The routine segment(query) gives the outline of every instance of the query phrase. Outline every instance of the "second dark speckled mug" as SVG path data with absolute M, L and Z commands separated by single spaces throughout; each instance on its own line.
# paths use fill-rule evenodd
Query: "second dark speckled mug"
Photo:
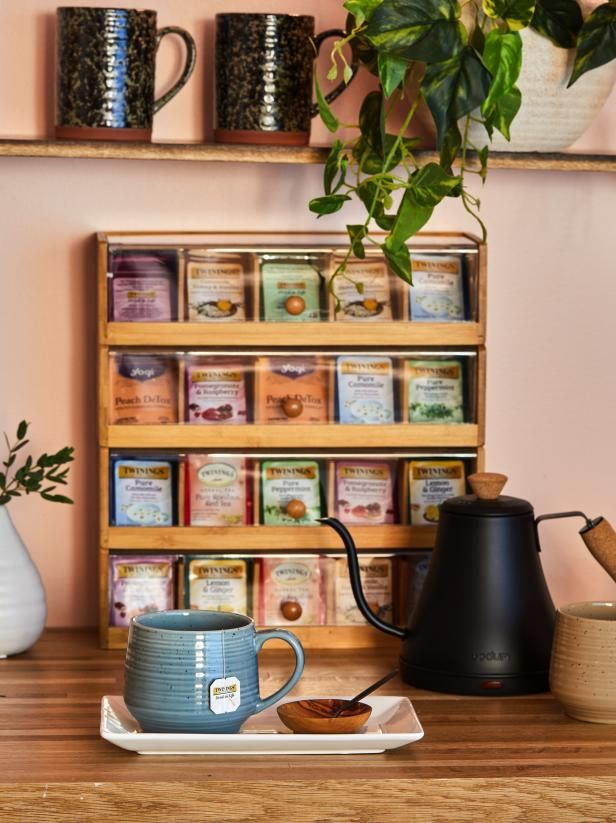
M 150 141 L 153 115 L 187 83 L 195 65 L 196 49 L 193 37 L 182 28 L 170 26 L 157 30 L 156 11 L 112 8 L 76 7 L 58 7 L 56 14 L 56 137 L 66 139 Z M 186 47 L 185 65 L 177 82 L 159 99 L 154 99 L 156 53 L 162 37 L 171 34 L 179 35 Z
M 306 145 L 309 139 L 311 118 L 318 112 L 312 101 L 313 64 L 321 43 L 328 37 L 344 37 L 344 32 L 334 29 L 314 35 L 314 17 L 305 15 L 252 13 L 224 13 L 216 15 L 216 119 L 215 138 L 216 142 L 282 145 Z M 343 81 L 327 95 L 328 102 L 340 95 L 347 85 Z

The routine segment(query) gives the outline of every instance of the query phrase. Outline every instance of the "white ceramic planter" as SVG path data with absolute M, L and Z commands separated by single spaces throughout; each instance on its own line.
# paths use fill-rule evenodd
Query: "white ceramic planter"
M 567 84 L 574 61 L 574 51 L 556 47 L 546 38 L 529 29 L 520 31 L 523 43 L 522 70 L 517 84 L 522 94 L 522 105 L 511 126 L 511 142 L 495 130 L 490 147 L 498 151 L 537 151 L 541 152 L 560 151 L 570 146 L 585 132 L 604 104 L 613 87 L 616 76 L 616 60 L 581 76 L 569 89 Z M 489 143 L 486 133 L 481 125 L 471 124 L 470 135 L 472 142 L 480 147 Z
M 0 657 L 5 657 L 25 651 L 33 645 L 41 634 L 45 625 L 47 610 L 44 588 L 38 571 L 10 518 L 6 505 L 1 505 L 0 510 Z

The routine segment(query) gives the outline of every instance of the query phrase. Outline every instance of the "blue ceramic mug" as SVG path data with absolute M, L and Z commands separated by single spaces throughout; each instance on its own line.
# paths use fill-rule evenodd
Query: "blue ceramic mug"
M 177 733 L 236 733 L 247 718 L 275 703 L 290 691 L 300 678 L 304 664 L 303 649 L 298 639 L 290 632 L 280 629 L 256 631 L 254 621 L 242 614 L 194 610 L 171 610 L 144 614 L 131 619 L 126 656 L 124 697 L 127 708 L 136 719 L 144 732 Z M 289 680 L 268 698 L 260 698 L 257 656 L 263 644 L 270 639 L 285 640 L 295 652 L 295 668 Z

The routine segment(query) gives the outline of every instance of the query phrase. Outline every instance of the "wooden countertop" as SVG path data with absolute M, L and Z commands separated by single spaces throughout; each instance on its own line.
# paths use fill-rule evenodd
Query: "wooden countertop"
M 567 718 L 550 694 L 511 698 L 467 698 L 414 690 L 394 678 L 378 693 L 410 697 L 425 730 L 424 740 L 384 754 L 343 756 L 201 757 L 142 756 L 119 749 L 98 736 L 101 696 L 122 693 L 124 653 L 99 650 L 95 632 L 51 630 L 26 654 L 0 661 L 0 820 L 10 823 L 115 821 L 249 823 L 283 821 L 287 823 L 373 823 L 422 821 L 504 823 L 511 821 L 555 822 L 616 821 L 616 726 L 588 724 Z M 360 651 L 307 652 L 306 669 L 294 695 L 354 693 L 393 667 L 392 651 L 385 649 L 380 653 Z M 285 679 L 291 657 L 276 649 L 261 655 L 262 694 L 270 693 Z

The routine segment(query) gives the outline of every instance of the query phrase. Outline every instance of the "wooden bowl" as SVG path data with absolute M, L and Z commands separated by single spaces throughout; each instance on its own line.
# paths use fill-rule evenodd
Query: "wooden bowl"
M 297 733 L 322 734 L 345 734 L 358 732 L 369 718 L 372 710 L 371 706 L 365 703 L 357 703 L 349 709 L 344 711 L 336 718 L 331 715 L 348 701 L 332 698 L 322 699 L 298 700 L 285 703 L 277 707 L 278 715 L 286 727 Z

